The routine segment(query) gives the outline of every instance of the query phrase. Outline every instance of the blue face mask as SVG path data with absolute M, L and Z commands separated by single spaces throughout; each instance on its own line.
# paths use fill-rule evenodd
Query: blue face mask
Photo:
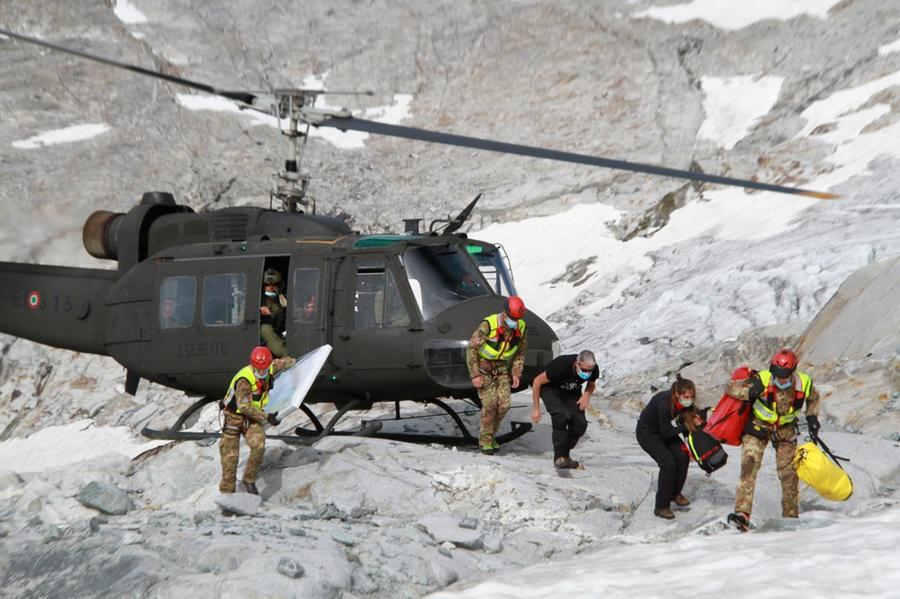
M 587 372 L 583 371 L 579 368 L 576 367 L 576 371 L 579 378 L 586 381 L 591 378 L 592 372 L 593 371 L 589 371 Z
M 779 389 L 784 390 L 789 388 L 792 386 L 792 382 L 791 378 L 787 379 L 783 382 L 776 378 L 774 381 L 774 385 Z
M 254 369 L 254 373 L 255 377 L 259 380 L 263 380 L 267 378 L 269 374 L 269 373 L 268 369 L 262 371 Z
M 507 319 L 506 317 L 505 322 L 508 328 L 513 329 L 517 328 L 518 324 L 517 320 L 508 318 Z

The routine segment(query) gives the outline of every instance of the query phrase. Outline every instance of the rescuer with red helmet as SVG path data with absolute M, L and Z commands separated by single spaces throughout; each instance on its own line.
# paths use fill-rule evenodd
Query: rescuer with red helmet
M 745 428 L 741 444 L 741 475 L 735 498 L 735 511 L 727 519 L 744 531 L 749 525 L 756 479 L 766 445 L 771 441 L 776 451 L 776 466 L 782 489 L 782 517 L 797 518 L 799 513 L 798 488 L 798 475 L 793 465 L 798 435 L 798 416 L 805 403 L 806 419 L 810 436 L 815 439 L 819 430 L 818 414 L 820 397 L 809 375 L 797 369 L 799 359 L 791 349 L 783 348 L 772 357 L 770 367 L 745 380 L 731 381 L 726 389 L 727 394 L 739 400 L 751 402 L 752 417 Z
M 482 453 L 493 454 L 499 447 L 495 436 L 501 422 L 509 409 L 511 401 L 511 389 L 519 386 L 524 366 L 526 343 L 525 304 L 519 296 L 512 296 L 507 299 L 503 311 L 485 317 L 471 337 L 467 351 L 467 363 L 473 386 L 477 389 L 482 406 L 479 443 Z
M 266 414 L 264 409 L 268 402 L 275 374 L 293 365 L 295 360 L 290 357 L 274 359 L 269 347 L 259 346 L 252 350 L 248 365 L 242 368 L 232 379 L 225 397 L 222 402 L 224 421 L 220 446 L 222 473 L 219 489 L 221 493 L 234 493 L 236 489 L 236 476 L 239 457 L 240 436 L 243 435 L 250 451 L 241 485 L 244 492 L 258 494 L 255 482 L 265 451 L 265 435 L 263 427 L 266 423 L 276 426 L 280 423 L 276 414 Z

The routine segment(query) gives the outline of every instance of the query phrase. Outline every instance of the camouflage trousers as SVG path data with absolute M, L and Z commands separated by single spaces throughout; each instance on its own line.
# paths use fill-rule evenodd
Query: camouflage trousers
M 234 493 L 236 488 L 236 478 L 240 452 L 240 437 L 242 433 L 251 452 L 245 467 L 243 478 L 244 483 L 255 483 L 259 469 L 263 459 L 265 448 L 265 433 L 262 425 L 226 410 L 224 413 L 225 419 L 220 445 L 220 453 L 222 472 L 222 476 L 219 486 L 220 493 Z
M 799 513 L 799 490 L 798 478 L 793 462 L 796 450 L 796 429 L 792 427 L 780 427 L 776 434 L 776 466 L 782 489 L 782 516 L 788 518 L 797 518 Z M 741 475 L 735 498 L 735 511 L 751 514 L 756 479 L 765 449 L 771 440 L 770 438 L 761 439 L 749 434 L 744 434 L 742 438 L 741 453 Z
M 285 356 L 287 352 L 286 344 L 283 339 L 275 330 L 271 324 L 262 324 L 260 327 L 260 337 L 263 344 L 269 348 L 275 358 L 281 358 Z
M 511 400 L 511 379 L 509 374 L 488 375 L 482 374 L 483 386 L 477 391 L 482 404 L 479 443 L 482 447 L 491 447 L 494 443 L 494 438 L 501 423 L 510 408 Z

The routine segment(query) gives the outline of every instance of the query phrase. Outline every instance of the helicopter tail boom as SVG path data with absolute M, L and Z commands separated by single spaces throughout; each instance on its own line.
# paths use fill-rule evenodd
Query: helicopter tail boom
M 104 339 L 105 333 L 106 295 L 117 279 L 116 271 L 93 269 L 0 262 L 0 331 L 40 343 L 71 350 L 105 355 Z

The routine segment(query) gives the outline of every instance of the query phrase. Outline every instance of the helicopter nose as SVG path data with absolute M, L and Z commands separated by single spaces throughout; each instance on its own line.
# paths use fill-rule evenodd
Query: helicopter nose
M 472 389 L 472 384 L 466 361 L 466 351 L 471 337 L 484 317 L 503 311 L 504 298 L 497 296 L 470 299 L 449 307 L 426 322 L 426 340 L 424 344 L 424 363 L 429 376 L 437 383 L 449 389 Z M 550 326 L 533 312 L 527 311 L 525 318 L 526 334 L 525 369 L 521 378 L 520 388 L 526 386 L 561 352 L 558 337 Z

